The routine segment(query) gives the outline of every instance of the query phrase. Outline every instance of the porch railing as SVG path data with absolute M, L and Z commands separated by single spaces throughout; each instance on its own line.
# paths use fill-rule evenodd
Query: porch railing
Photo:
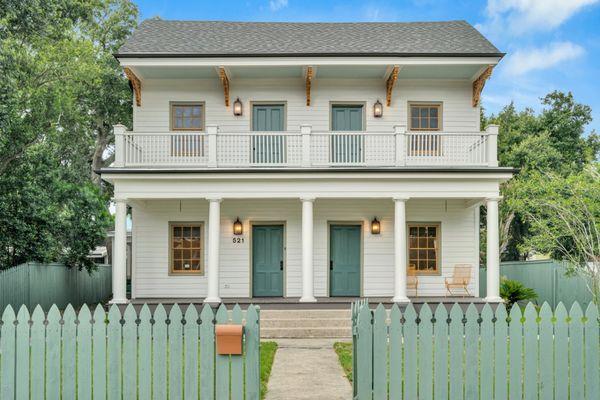
M 313 132 L 310 126 L 303 125 L 299 131 L 272 132 L 218 132 L 217 126 L 208 126 L 206 132 L 186 133 L 162 133 L 126 132 L 124 126 L 116 125 L 115 130 L 116 144 L 115 167 L 202 167 L 211 168 L 278 167 L 301 168 L 346 167 L 442 166 L 497 166 L 497 126 L 489 126 L 485 132 L 407 132 L 404 126 L 396 126 L 394 132 Z

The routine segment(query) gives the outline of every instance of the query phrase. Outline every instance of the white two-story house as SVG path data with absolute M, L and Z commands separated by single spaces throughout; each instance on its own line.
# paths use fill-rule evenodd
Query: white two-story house
M 116 162 L 101 171 L 103 179 L 113 184 L 116 204 L 113 291 L 115 304 L 127 302 L 125 263 L 127 208 L 131 209 L 133 231 L 132 248 L 132 299 L 183 298 L 218 304 L 224 298 L 271 297 L 310 303 L 331 297 L 388 297 L 396 302 L 409 302 L 412 296 L 446 296 L 451 282 L 466 295 L 478 295 L 479 207 L 487 207 L 487 302 L 499 301 L 499 255 L 498 208 L 500 183 L 510 178 L 514 170 L 497 166 L 497 126 L 480 127 L 480 96 L 485 83 L 504 54 L 465 21 L 413 23 L 256 23 L 148 20 L 142 23 L 116 55 L 132 85 L 133 127 L 114 126 Z

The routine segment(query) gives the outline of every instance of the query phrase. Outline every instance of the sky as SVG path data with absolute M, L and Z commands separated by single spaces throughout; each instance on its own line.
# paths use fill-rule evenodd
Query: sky
M 600 0 L 405 0 L 401 1 L 349 0 L 212 0 L 134 0 L 138 5 L 142 19 L 159 16 L 163 19 L 196 20 L 329 22 L 388 22 L 466 20 L 477 28 L 498 48 L 507 54 L 497 67 L 484 90 L 482 103 L 487 113 L 496 113 L 513 100 L 518 109 L 529 107 L 537 111 L 541 110 L 540 98 L 553 90 L 572 91 L 577 101 L 592 106 L 594 120 L 587 129 L 600 131 Z

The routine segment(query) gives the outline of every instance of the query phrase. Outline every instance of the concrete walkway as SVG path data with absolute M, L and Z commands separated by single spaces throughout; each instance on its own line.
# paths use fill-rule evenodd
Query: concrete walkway
M 337 355 L 333 349 L 333 343 L 339 340 L 329 339 L 278 339 L 277 342 L 279 346 L 275 356 L 267 391 L 266 400 L 300 400 L 305 399 L 348 400 L 352 399 L 352 388 L 339 363 Z

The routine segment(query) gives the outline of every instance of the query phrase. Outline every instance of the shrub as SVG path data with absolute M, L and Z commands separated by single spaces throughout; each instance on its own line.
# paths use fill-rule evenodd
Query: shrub
M 500 296 L 504 299 L 507 309 L 509 309 L 515 304 L 523 301 L 536 299 L 538 296 L 534 289 L 526 287 L 520 282 L 515 280 L 511 280 L 503 277 L 500 284 Z

